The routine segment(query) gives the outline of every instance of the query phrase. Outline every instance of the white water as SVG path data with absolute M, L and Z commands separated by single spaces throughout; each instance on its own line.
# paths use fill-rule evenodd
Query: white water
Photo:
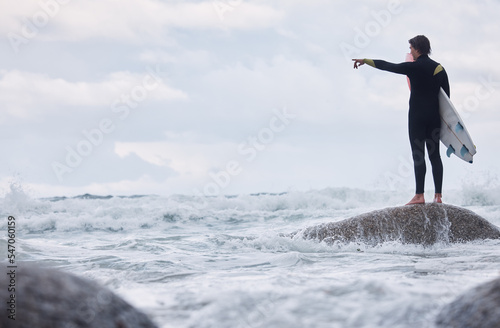
M 372 247 L 360 244 L 331 247 L 315 241 L 288 238 L 282 235 L 319 223 L 342 220 L 371 210 L 403 204 L 407 197 L 352 189 L 331 189 L 275 195 L 266 194 L 202 199 L 184 196 L 161 197 L 157 196 L 97 198 L 31 199 L 19 187 L 13 186 L 0 202 L 0 228 L 6 232 L 8 215 L 16 216 L 18 260 L 37 261 L 95 280 L 111 289 L 148 315 L 161 327 L 432 327 L 435 316 L 443 306 L 468 289 L 499 276 L 500 270 L 500 240 L 490 240 L 461 244 L 441 244 L 425 248 L 418 245 L 402 245 L 396 242 Z M 500 199 L 498 190 L 483 191 L 476 188 L 450 193 L 446 199 L 449 203 L 469 208 L 500 227 Z M 3 235 L 0 244 L 0 254 L 7 254 L 6 240 Z

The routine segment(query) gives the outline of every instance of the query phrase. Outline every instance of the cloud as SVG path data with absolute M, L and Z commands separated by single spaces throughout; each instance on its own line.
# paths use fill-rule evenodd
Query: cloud
M 431 0 L 400 2 L 402 9 L 390 17 L 390 22 L 381 22 L 381 14 L 393 1 L 362 1 L 356 4 L 324 0 L 193 0 L 189 1 L 171 0 L 39 0 L 4 3 L 0 15 L 0 34 L 8 36 L 0 46 L 4 55 L 0 72 L 0 146 L 8 156 L 0 166 L 0 172 L 4 176 L 15 170 L 45 193 L 73 194 L 86 192 L 119 194 L 192 192 L 194 188 L 202 189 L 231 159 L 239 160 L 244 170 L 224 192 L 283 191 L 288 187 L 311 188 L 348 185 L 361 187 L 389 167 L 397 167 L 400 156 L 409 156 L 407 133 L 408 90 L 405 77 L 366 67 L 355 71 L 339 45 L 343 43 L 356 44 L 357 33 L 372 28 L 367 44 L 358 45 L 356 55 L 401 62 L 408 49 L 407 39 L 417 34 L 429 35 L 434 51 L 432 57 L 444 65 L 449 74 L 454 105 L 472 106 L 464 120 L 478 146 L 478 160 L 473 167 L 496 163 L 493 127 L 499 120 L 500 69 L 491 64 L 500 48 L 496 39 L 500 29 L 496 15 L 500 4 L 490 0 L 480 3 L 464 0 L 443 4 Z M 237 147 L 268 127 L 274 110 L 283 108 L 297 117 L 250 164 Z M 71 173 L 65 174 L 63 184 L 57 180 L 51 166 L 54 160 L 66 165 L 68 147 L 77 150 L 106 117 L 116 126 Z M 20 43 L 18 54 L 10 50 L 8 33 L 30 33 L 29 44 Z M 159 63 L 161 82 L 153 89 L 153 80 L 145 80 L 148 64 L 154 71 Z M 455 180 L 461 176 L 447 169 L 447 177 Z
M 205 177 L 209 171 L 222 168 L 232 152 L 236 149 L 237 145 L 232 143 L 225 142 L 208 144 L 194 141 L 176 140 L 171 140 L 158 142 L 117 142 L 115 145 L 115 153 L 122 158 L 133 155 L 137 156 L 147 163 L 170 168 L 178 174 L 185 177 L 188 176 L 195 178 Z
M 67 112 L 69 108 L 75 107 L 88 109 L 95 108 L 110 107 L 117 100 L 120 104 L 126 100 L 120 100 L 124 97 L 143 99 L 166 101 L 164 100 L 187 99 L 187 94 L 181 90 L 170 87 L 163 82 L 160 75 L 155 76 L 155 69 L 149 69 L 142 74 L 127 72 L 114 72 L 105 77 L 102 81 L 92 82 L 78 81 L 74 82 L 59 78 L 53 78 L 45 74 L 34 73 L 14 70 L 8 71 L 4 70 L 0 71 L 0 99 L 3 109 L 0 113 L 0 122 L 4 121 L 9 117 L 24 119 L 35 119 L 50 112 L 62 111 Z
M 24 27 L 33 24 L 42 38 L 53 41 L 60 40 L 75 42 L 91 38 L 106 38 L 128 42 L 143 42 L 164 43 L 165 33 L 172 29 L 182 29 L 202 31 L 206 29 L 231 30 L 251 30 L 260 29 L 276 26 L 283 17 L 283 13 L 267 5 L 248 2 L 217 1 L 188 2 L 148 0 L 99 0 L 77 1 L 48 0 L 40 1 L 38 6 L 33 6 L 10 4 L 4 6 L 7 13 L 8 21 L 0 24 L 0 31 L 11 33 L 26 37 Z M 48 18 L 37 24 L 37 19 L 40 15 Z
M 13 3 L 12 2 L 6 3 L 2 3 L 2 10 L 0 14 L 0 34 L 6 34 L 10 32 L 19 32 L 24 22 L 22 20 L 23 17 L 31 16 L 42 9 L 35 1 L 21 1 L 23 2 Z

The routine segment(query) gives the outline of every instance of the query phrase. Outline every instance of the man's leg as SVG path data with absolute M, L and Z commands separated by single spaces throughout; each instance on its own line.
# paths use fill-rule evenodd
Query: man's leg
M 433 128 L 432 133 L 426 141 L 427 149 L 432 168 L 432 171 L 435 189 L 435 193 L 434 202 L 441 203 L 442 201 L 442 194 L 443 172 L 443 166 L 442 161 L 440 156 L 439 145 L 439 134 L 440 128 Z
M 426 171 L 424 143 L 425 139 L 425 129 L 424 129 L 413 124 L 410 121 L 409 128 L 410 142 L 412 153 L 413 160 L 414 164 L 414 170 L 416 186 L 416 191 L 415 195 L 412 200 L 405 205 L 418 204 L 425 203 L 424 194 L 425 177 Z

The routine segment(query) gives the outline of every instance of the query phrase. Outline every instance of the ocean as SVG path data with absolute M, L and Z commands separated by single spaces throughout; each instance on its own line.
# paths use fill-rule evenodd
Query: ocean
M 289 237 L 290 233 L 320 223 L 338 221 L 373 210 L 402 205 L 411 198 L 411 193 L 386 192 L 341 188 L 305 191 L 293 191 L 277 194 L 264 193 L 202 198 L 182 195 L 162 196 L 151 195 L 123 196 L 84 195 L 71 197 L 32 198 L 19 186 L 13 186 L 0 201 L 0 227 L 6 233 L 8 215 L 16 218 L 16 251 L 18 260 L 39 262 L 95 281 L 107 287 L 145 313 L 160 327 L 229 327 L 233 328 L 284 327 L 433 327 L 434 319 L 442 307 L 470 288 L 498 277 L 500 273 L 500 240 L 485 240 L 460 244 L 410 245 L 393 242 L 372 246 L 361 243 L 331 246 L 316 241 Z M 445 202 L 472 210 L 494 224 L 500 227 L 500 191 L 468 186 L 444 195 Z M 0 240 L 0 252 L 7 259 L 7 239 L 4 233 Z

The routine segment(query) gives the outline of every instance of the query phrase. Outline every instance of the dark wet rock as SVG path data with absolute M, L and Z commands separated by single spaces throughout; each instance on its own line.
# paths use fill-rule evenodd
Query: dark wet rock
M 397 241 L 414 244 L 431 245 L 437 242 L 465 242 L 483 239 L 495 239 L 500 238 L 500 229 L 470 210 L 446 204 L 428 204 L 405 206 L 384 209 L 367 213 L 342 221 L 322 224 L 317 226 L 310 227 L 296 233 L 306 239 L 315 239 L 331 244 L 338 243 L 361 242 L 373 245 L 389 241 Z
M 438 327 L 455 328 L 481 328 L 500 327 L 500 278 L 479 286 L 467 292 L 460 296 L 454 301 L 443 308 L 436 319 L 436 323 Z
M 0 327 L 25 328 L 88 328 L 92 327 L 107 328 L 156 328 L 155 324 L 151 322 L 145 314 L 137 310 L 108 289 L 93 282 L 62 271 L 42 267 L 34 263 L 22 262 L 17 262 L 17 268 L 9 268 L 4 261 L 0 266 L 2 270 L 0 277 L 0 301 L 4 304 L 2 314 L 0 318 Z M 5 311 L 5 305 L 8 309 L 15 310 L 15 321 L 8 317 L 13 311 Z M 15 287 L 15 291 L 8 291 L 8 285 Z M 15 306 L 11 299 L 11 294 L 15 294 Z

